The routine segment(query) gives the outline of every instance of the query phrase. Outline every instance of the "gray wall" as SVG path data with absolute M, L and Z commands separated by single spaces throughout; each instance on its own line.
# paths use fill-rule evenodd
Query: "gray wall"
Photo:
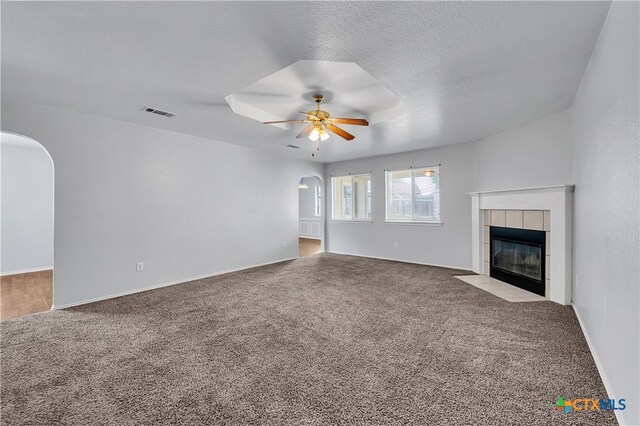
M 245 267 L 295 257 L 298 253 L 298 183 L 301 175 L 322 175 L 324 166 L 306 161 L 286 159 L 258 150 L 63 110 L 3 99 L 2 110 L 2 129 L 26 135 L 41 143 L 52 155 L 56 172 L 55 205 L 55 259 L 54 307 L 67 305 Z M 144 261 L 144 271 L 136 272 L 136 261 Z
M 639 253 L 639 187 L 639 113 L 639 6 L 638 2 L 613 2 L 611 9 L 572 107 L 572 116 L 574 140 L 573 161 L 575 188 L 574 255 L 574 302 L 603 373 L 603 378 L 614 398 L 626 398 L 628 409 L 619 413 L 627 424 L 640 424 L 639 293 L 640 280 Z
M 568 110 L 473 143 L 329 164 L 326 168 L 327 182 L 326 188 L 328 209 L 331 213 L 330 176 L 372 171 L 372 201 L 373 223 L 358 223 L 333 221 L 327 217 L 327 251 L 471 269 L 471 209 L 470 198 L 464 193 L 482 190 L 507 189 L 571 183 L 571 144 L 570 119 Z M 433 165 L 442 163 L 440 171 L 441 215 L 444 224 L 440 226 L 385 223 L 384 170 Z M 398 241 L 398 248 L 393 247 Z
M 21 136 L 6 134 L 2 134 L 0 145 L 1 167 L 1 216 L 1 247 L 0 266 L 2 275 L 7 274 L 47 269 L 53 268 L 53 165 L 48 154 L 40 145 Z
M 308 185 L 308 189 L 299 189 L 299 218 L 315 218 L 315 187 L 319 185 L 319 181 L 315 178 L 304 178 L 302 182 Z

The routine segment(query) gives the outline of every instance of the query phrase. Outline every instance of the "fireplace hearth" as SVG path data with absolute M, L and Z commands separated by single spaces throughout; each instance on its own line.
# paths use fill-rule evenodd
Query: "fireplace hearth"
M 518 287 L 540 295 L 545 296 L 545 231 L 490 226 L 490 276 Z

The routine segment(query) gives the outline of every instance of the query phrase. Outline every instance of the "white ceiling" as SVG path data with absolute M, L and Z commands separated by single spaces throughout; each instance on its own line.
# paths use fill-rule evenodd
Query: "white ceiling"
M 570 107 L 608 10 L 610 2 L 139 2 L 2 2 L 2 96 L 45 104 L 238 144 L 269 149 L 288 155 L 311 160 L 311 141 L 301 151 L 283 147 L 296 141 L 295 133 L 234 114 L 224 97 L 301 59 L 355 62 L 405 102 L 405 112 L 393 120 L 360 129 L 355 142 L 330 138 L 313 161 L 328 162 L 472 141 Z M 140 111 L 145 105 L 177 113 L 169 119 Z M 286 96 L 304 96 L 303 92 L 282 94 Z

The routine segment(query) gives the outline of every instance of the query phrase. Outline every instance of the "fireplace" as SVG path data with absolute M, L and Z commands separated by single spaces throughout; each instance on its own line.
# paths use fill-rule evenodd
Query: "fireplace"
M 564 305 L 570 305 L 572 300 L 572 251 L 573 185 L 557 185 L 551 186 L 475 192 L 467 193 L 471 197 L 472 269 L 474 273 L 491 275 L 491 257 L 490 230 L 491 226 L 542 231 L 546 231 L 544 250 L 544 266 L 541 270 L 544 279 L 545 295 L 550 301 Z M 539 216 L 539 211 L 543 212 L 542 225 Z
M 540 295 L 545 296 L 545 232 L 533 230 L 490 226 L 490 276 L 518 287 Z

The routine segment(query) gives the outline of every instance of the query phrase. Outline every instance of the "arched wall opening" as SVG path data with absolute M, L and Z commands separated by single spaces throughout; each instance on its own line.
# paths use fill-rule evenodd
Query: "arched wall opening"
M 319 176 L 303 176 L 299 182 L 299 256 L 306 256 L 316 254 L 324 251 L 325 235 L 325 199 L 323 181 Z
M 2 236 L 0 246 L 0 319 L 4 320 L 49 310 L 53 304 L 54 230 L 54 167 L 52 158 L 43 146 L 36 141 L 25 136 L 7 132 L 0 132 L 0 231 Z

